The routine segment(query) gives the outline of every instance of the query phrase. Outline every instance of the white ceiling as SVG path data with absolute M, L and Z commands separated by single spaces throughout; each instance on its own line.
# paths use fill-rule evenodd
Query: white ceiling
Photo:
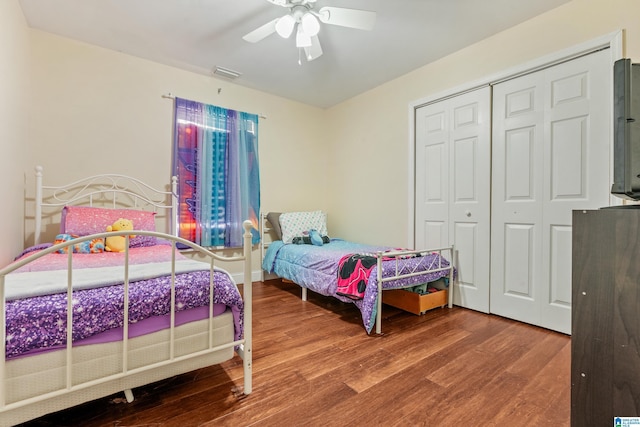
M 161 63 L 208 75 L 217 65 L 243 73 L 234 83 L 318 107 L 329 107 L 427 64 L 569 1 L 563 0 L 318 0 L 314 9 L 329 6 L 377 11 L 376 25 L 371 32 L 323 24 L 319 36 L 324 54 L 315 60 L 298 65 L 299 56 L 294 37 L 284 40 L 275 33 L 255 45 L 244 41 L 242 36 L 273 19 L 285 14 L 288 10 L 265 0 L 19 0 L 30 27 Z

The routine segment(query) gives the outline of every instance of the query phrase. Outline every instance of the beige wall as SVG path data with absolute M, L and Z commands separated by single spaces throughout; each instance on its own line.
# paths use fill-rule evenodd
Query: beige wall
M 30 154 L 27 160 L 27 193 L 32 194 L 32 165 L 42 164 L 49 182 L 57 183 L 95 172 L 112 171 L 134 174 L 157 185 L 164 185 L 170 172 L 172 102 L 160 96 L 166 93 L 226 107 L 265 115 L 268 119 L 260 121 L 260 151 L 263 210 L 292 210 L 323 209 L 329 213 L 329 234 L 366 242 L 405 246 L 409 227 L 409 106 L 414 102 L 622 29 L 626 32 L 626 55 L 640 61 L 640 3 L 636 0 L 574 0 L 565 5 L 378 87 L 328 110 L 321 110 L 241 87 L 231 83 L 165 66 L 36 31 L 30 31 L 31 86 L 28 133 Z M 8 71 L 20 84 L 27 67 L 24 58 Z M 11 164 L 5 179 L 16 180 L 24 167 Z M 5 57 L 19 49 L 5 41 L 6 47 L 0 43 L 0 55 Z M 0 24 L 6 21 L 15 27 L 15 22 L 0 9 Z M 16 15 L 17 0 L 10 0 L 9 15 Z M 4 24 L 0 31 L 22 34 L 24 30 L 8 30 Z M 33 225 L 27 222 L 27 234 Z M 11 222 L 23 221 L 16 216 Z
M 161 96 L 169 93 L 184 98 L 266 116 L 259 124 L 259 141 L 263 210 L 319 209 L 327 205 L 326 182 L 316 178 L 322 174 L 327 162 L 327 156 L 321 132 L 323 110 L 287 100 L 206 76 L 192 73 L 38 31 L 31 31 L 32 89 L 29 112 L 31 163 L 44 166 L 45 183 L 61 184 L 92 174 L 110 172 L 132 175 L 161 188 L 169 182 L 171 171 L 173 101 Z M 29 174 L 27 192 L 33 194 L 34 178 Z M 55 225 L 48 226 L 48 238 L 55 236 Z M 28 238 L 32 238 L 33 223 L 27 222 Z
M 0 1 L 0 145 L 2 154 L 0 156 L 0 182 L 2 182 L 0 196 L 3 205 L 0 209 L 0 234 L 3 238 L 0 247 L 0 267 L 13 259 L 23 249 L 24 215 L 24 187 L 27 146 L 27 115 L 29 84 L 28 28 L 17 0 Z
M 640 0 L 575 0 L 567 4 L 410 73 L 330 109 L 327 118 L 333 134 L 331 149 L 333 153 L 348 153 L 347 158 L 335 155 L 335 172 L 329 178 L 331 187 L 346 189 L 331 195 L 327 209 L 333 220 L 332 233 L 360 241 L 401 246 L 407 245 L 409 225 L 409 178 L 406 172 L 409 158 L 409 105 L 421 99 L 475 82 L 537 59 L 609 34 L 624 29 L 626 34 L 626 55 L 640 61 Z M 365 166 L 354 170 L 353 163 L 348 160 L 366 152 Z M 437 41 L 423 41 L 423 43 L 437 43 Z M 373 197 L 372 192 L 376 192 L 380 197 Z M 359 195 L 354 189 L 363 189 Z

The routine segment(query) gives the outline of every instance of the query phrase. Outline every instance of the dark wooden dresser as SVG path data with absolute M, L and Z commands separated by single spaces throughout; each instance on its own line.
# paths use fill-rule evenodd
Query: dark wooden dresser
M 596 210 L 577 210 L 573 212 L 572 260 L 571 416 L 571 426 L 576 427 L 599 426 L 611 426 L 615 417 L 640 417 L 640 207 L 621 207 Z

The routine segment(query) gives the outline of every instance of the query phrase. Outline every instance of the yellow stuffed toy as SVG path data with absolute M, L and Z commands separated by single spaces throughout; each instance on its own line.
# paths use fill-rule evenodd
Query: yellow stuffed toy
M 125 236 L 110 236 L 106 238 L 105 246 L 105 250 L 111 252 L 124 252 L 126 248 L 126 241 Z M 120 218 L 111 225 L 107 226 L 106 231 L 108 232 L 115 231 L 132 230 L 134 229 L 133 222 L 128 219 Z M 134 235 L 130 235 L 129 238 L 132 239 L 136 236 Z

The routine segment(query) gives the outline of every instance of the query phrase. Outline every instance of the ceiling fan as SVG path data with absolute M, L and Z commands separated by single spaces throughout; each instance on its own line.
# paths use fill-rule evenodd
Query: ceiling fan
M 317 0 L 266 0 L 270 3 L 290 9 L 289 13 L 271 21 L 243 36 L 244 40 L 253 43 L 260 41 L 273 33 L 277 33 L 284 38 L 289 38 L 296 29 L 296 47 L 304 50 L 306 59 L 310 61 L 320 57 L 323 52 L 318 36 L 321 23 L 365 30 L 372 30 L 376 19 L 376 12 L 336 7 L 323 7 L 316 11 L 314 7 Z

